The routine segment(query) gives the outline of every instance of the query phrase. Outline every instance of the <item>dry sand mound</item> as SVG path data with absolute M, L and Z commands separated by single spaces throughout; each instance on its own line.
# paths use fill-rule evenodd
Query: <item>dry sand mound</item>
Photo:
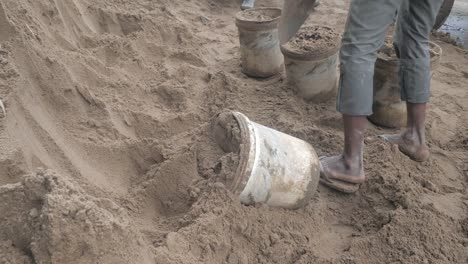
M 140 247 L 142 243 L 141 236 L 133 227 L 125 210 L 114 202 L 105 198 L 96 198 L 88 195 L 75 183 L 57 175 L 49 171 L 27 176 L 19 183 L 0 187 L 0 196 L 2 201 L 0 208 L 2 215 L 0 219 L 2 245 L 11 251 L 4 252 L 13 264 L 23 258 L 31 263 L 95 263 L 106 262 L 110 263 L 123 262 L 145 263 L 144 249 Z
M 366 168 L 369 180 L 356 195 L 346 196 L 321 187 L 306 208 L 291 211 L 261 206 L 243 207 L 214 176 L 229 177 L 232 159 L 209 148 L 208 123 L 215 114 L 225 109 L 239 110 L 255 121 L 308 141 L 314 146 L 319 154 L 334 154 L 341 150 L 342 138 L 340 116 L 336 113 L 333 100 L 320 104 L 307 104 L 286 87 L 282 76 L 261 80 L 249 79 L 240 73 L 237 32 L 233 19 L 240 2 L 228 0 L 175 1 L 119 0 L 30 1 L 22 0 L 3 0 L 0 9 L 0 97 L 7 107 L 7 116 L 0 119 L 0 263 L 263 263 L 466 263 L 468 259 L 468 67 L 468 54 L 443 42 L 444 55 L 433 81 L 433 96 L 428 119 L 428 138 L 433 155 L 429 161 L 419 164 L 409 160 L 392 147 L 377 140 L 375 134 L 391 132 L 371 126 L 366 142 Z M 324 1 L 309 24 L 323 23 L 339 30 L 343 28 L 348 1 Z M 259 5 L 272 5 L 259 0 Z

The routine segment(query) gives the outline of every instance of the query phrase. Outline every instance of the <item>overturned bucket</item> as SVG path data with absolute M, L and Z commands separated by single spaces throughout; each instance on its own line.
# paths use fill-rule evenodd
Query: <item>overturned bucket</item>
M 241 202 L 247 205 L 262 203 L 275 207 L 294 209 L 304 206 L 316 191 L 320 176 L 319 167 L 319 162 L 316 152 L 310 144 L 304 141 L 251 121 L 243 114 L 236 112 L 221 113 L 213 120 L 212 131 L 216 142 L 220 145 L 230 144 L 231 138 L 238 138 L 236 144 L 239 144 L 239 163 L 234 178 L 227 186 L 230 190 L 239 195 Z M 238 126 L 239 136 L 232 137 L 233 122 Z
M 281 14 L 281 9 L 277 8 L 255 8 L 239 12 L 236 16 L 236 23 L 239 32 L 242 72 L 247 75 L 253 77 L 270 77 L 282 71 L 284 60 L 280 50 L 278 35 L 278 25 Z
M 335 94 L 338 84 L 338 53 L 340 45 L 340 35 L 329 27 L 317 25 L 301 28 L 297 34 L 288 42 L 280 47 L 284 56 L 287 80 L 288 85 L 306 100 L 318 102 L 327 100 Z
M 406 102 L 401 101 L 399 77 L 399 63 L 393 48 L 392 45 L 387 43 L 379 52 L 375 65 L 374 76 L 373 114 L 368 118 L 374 123 L 380 126 L 391 128 L 398 128 L 406 126 L 407 116 Z M 429 43 L 431 59 L 431 69 L 433 73 L 438 67 L 440 63 L 440 58 L 442 51 L 440 46 L 432 42 Z

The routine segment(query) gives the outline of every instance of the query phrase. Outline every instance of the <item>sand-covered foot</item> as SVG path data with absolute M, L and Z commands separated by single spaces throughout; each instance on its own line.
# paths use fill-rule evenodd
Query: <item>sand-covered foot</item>
M 356 192 L 359 188 L 360 184 L 366 181 L 366 178 L 360 161 L 355 164 L 349 164 L 349 162 L 346 162 L 342 155 L 338 156 L 326 157 L 320 157 L 320 164 L 321 176 L 320 182 L 325 185 L 336 190 L 346 193 L 352 193 Z
M 338 155 L 340 156 L 324 157 L 320 158 L 320 163 L 321 169 L 326 176 L 330 179 L 334 179 L 343 181 L 351 183 L 361 183 L 365 182 L 366 178 L 361 164 L 357 161 L 356 164 L 351 164 L 345 161 L 342 155 Z
M 250 9 L 254 7 L 255 0 L 243 0 L 243 2 L 241 6 L 242 11 L 243 10 Z
M 400 134 L 390 134 L 380 135 L 379 137 L 385 141 L 394 144 L 398 145 L 400 151 L 411 159 L 418 162 L 422 162 L 428 159 L 430 155 L 429 149 L 425 143 L 421 143 L 422 141 L 413 136 L 411 136 L 406 133 Z

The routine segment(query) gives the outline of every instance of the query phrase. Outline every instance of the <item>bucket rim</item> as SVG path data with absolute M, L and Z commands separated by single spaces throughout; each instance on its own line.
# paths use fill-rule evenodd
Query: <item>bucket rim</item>
M 251 176 L 253 170 L 256 157 L 257 148 L 256 147 L 257 135 L 254 126 L 248 117 L 241 113 L 234 111 L 229 112 L 232 114 L 238 123 L 240 130 L 241 136 L 241 140 L 239 154 L 239 163 L 235 173 L 234 180 L 229 188 L 236 195 L 240 195 L 245 188 Z
M 260 7 L 256 8 L 248 9 L 240 11 L 235 15 L 237 28 L 238 27 L 244 29 L 257 30 L 268 29 L 272 29 L 276 28 L 279 21 L 281 17 L 282 12 L 282 8 L 268 7 Z M 277 11 L 278 15 L 271 19 L 266 20 L 262 21 L 255 21 L 243 19 L 242 14 L 243 14 L 247 12 L 257 11 L 261 11 L 263 10 L 268 10 Z
M 281 51 L 285 57 L 296 60 L 309 61 L 317 61 L 325 59 L 334 55 L 339 51 L 341 44 L 341 36 L 338 36 L 336 40 L 330 48 L 322 52 L 315 50 L 307 52 L 297 52 L 290 49 L 286 45 L 287 43 L 282 44 L 280 47 Z M 302 28 L 303 29 L 311 28 L 315 27 L 319 27 L 333 30 L 333 28 L 329 26 L 321 25 L 317 24 L 313 24 Z
M 436 43 L 432 41 L 429 41 L 429 49 L 433 51 L 435 55 L 431 57 L 430 61 L 432 63 L 438 60 L 442 56 L 443 50 L 441 46 Z M 377 56 L 377 58 L 376 63 L 389 64 L 397 65 L 399 60 L 397 57 L 393 57 L 389 58 L 388 56 L 382 56 L 378 51 Z

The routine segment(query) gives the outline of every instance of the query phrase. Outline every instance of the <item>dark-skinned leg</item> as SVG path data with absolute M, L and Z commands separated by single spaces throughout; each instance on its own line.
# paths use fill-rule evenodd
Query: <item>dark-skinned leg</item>
M 400 60 L 400 75 L 401 99 L 407 102 L 407 128 L 399 135 L 384 135 L 383 138 L 392 143 L 398 144 L 400 151 L 412 159 L 421 162 L 429 159 L 430 153 L 425 141 L 425 128 L 426 108 L 430 95 L 430 89 L 431 75 L 429 45 L 429 35 L 443 0 L 422 0 L 418 1 L 404 1 L 399 13 L 394 39 L 395 48 Z
M 366 179 L 363 168 L 363 158 L 364 136 L 367 124 L 367 120 L 366 116 L 355 116 L 343 115 L 344 133 L 344 149 L 342 154 L 338 156 L 326 157 L 321 160 L 322 171 L 328 178 L 340 180 L 351 183 L 363 183 Z
M 395 15 L 401 4 L 402 0 L 377 0 L 373 1 L 361 0 L 352 0 L 349 10 L 349 14 L 345 30 L 342 39 L 342 46 L 340 52 L 340 81 L 337 99 L 337 110 L 343 114 L 345 145 L 342 155 L 331 157 L 321 158 L 321 183 L 329 187 L 343 192 L 350 193 L 357 191 L 360 183 L 363 183 L 366 179 L 363 168 L 363 159 L 364 135 L 367 123 L 367 116 L 372 114 L 374 66 L 378 51 L 383 44 L 388 27 L 394 21 Z
M 391 143 L 396 144 L 399 146 L 400 151 L 412 159 L 421 162 L 429 159 L 430 153 L 425 141 L 425 127 L 426 109 L 427 103 L 407 103 L 407 127 L 401 134 L 393 135 L 382 135 L 381 137 L 387 141 Z

